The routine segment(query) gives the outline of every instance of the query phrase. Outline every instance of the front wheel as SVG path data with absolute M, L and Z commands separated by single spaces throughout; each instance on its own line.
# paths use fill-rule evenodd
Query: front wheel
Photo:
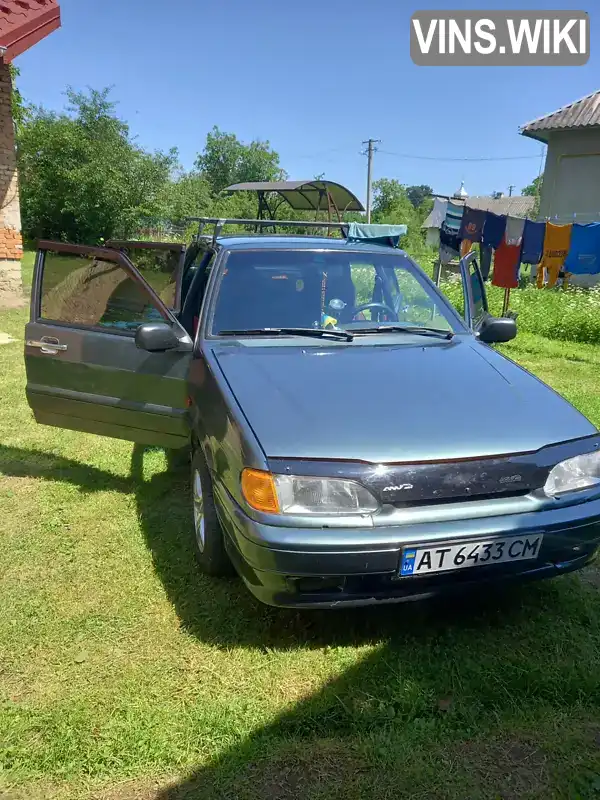
M 191 480 L 195 550 L 197 559 L 201 568 L 206 574 L 214 576 L 227 576 L 233 574 L 233 567 L 225 549 L 224 538 L 218 519 L 214 502 L 212 483 L 209 471 L 201 451 L 197 449 L 193 451 L 191 466 Z

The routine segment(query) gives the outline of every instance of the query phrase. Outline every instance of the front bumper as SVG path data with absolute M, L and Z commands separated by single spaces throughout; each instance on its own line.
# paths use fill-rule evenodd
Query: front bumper
M 331 528 L 326 530 L 266 525 L 248 517 L 221 485 L 215 483 L 215 496 L 220 521 L 226 537 L 227 549 L 240 575 L 252 593 L 261 601 L 274 606 L 310 608 L 365 605 L 423 599 L 492 584 L 554 577 L 581 568 L 591 561 L 600 543 L 600 499 L 543 511 L 392 526 L 384 528 Z M 409 546 L 463 542 L 540 533 L 545 534 L 542 548 L 537 559 L 437 573 L 424 577 L 399 577 L 402 548 Z

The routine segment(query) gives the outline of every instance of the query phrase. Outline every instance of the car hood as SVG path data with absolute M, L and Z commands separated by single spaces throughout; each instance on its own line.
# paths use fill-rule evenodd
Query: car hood
M 595 434 L 595 427 L 563 398 L 522 368 L 472 337 L 457 336 L 451 341 L 420 344 L 312 346 L 267 346 L 237 343 L 216 346 L 214 350 L 219 366 L 267 457 L 360 460 L 377 463 L 405 462 L 468 458 L 534 451 L 547 445 Z

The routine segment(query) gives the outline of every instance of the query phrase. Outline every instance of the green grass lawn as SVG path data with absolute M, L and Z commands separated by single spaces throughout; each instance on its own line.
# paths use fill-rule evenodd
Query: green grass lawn
M 90 798 L 112 800 L 167 798 L 308 800 L 413 798 L 440 800 L 600 797 L 600 572 L 595 570 L 460 603 L 321 613 L 284 611 L 258 606 L 237 581 L 217 581 L 201 576 L 194 566 L 185 468 L 169 469 L 163 453 L 112 440 L 34 425 L 25 401 L 21 342 L 0 347 L 3 386 L 0 424 L 0 797 L 25 800 Z M 559 343 L 524 333 L 504 351 L 553 385 L 600 425 L 600 346 Z M 0 314 L 0 329 L 22 339 L 25 311 Z

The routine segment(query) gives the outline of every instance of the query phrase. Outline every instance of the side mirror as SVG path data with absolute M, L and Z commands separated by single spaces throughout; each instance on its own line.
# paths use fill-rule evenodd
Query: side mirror
M 485 343 L 490 344 L 507 342 L 515 338 L 517 334 L 517 327 L 515 319 L 507 317 L 497 318 L 490 316 L 483 321 L 479 331 L 479 339 Z
M 177 336 L 171 325 L 164 322 L 143 323 L 136 331 L 135 336 L 136 347 L 151 352 L 161 352 L 176 349 L 180 346 L 180 341 Z

